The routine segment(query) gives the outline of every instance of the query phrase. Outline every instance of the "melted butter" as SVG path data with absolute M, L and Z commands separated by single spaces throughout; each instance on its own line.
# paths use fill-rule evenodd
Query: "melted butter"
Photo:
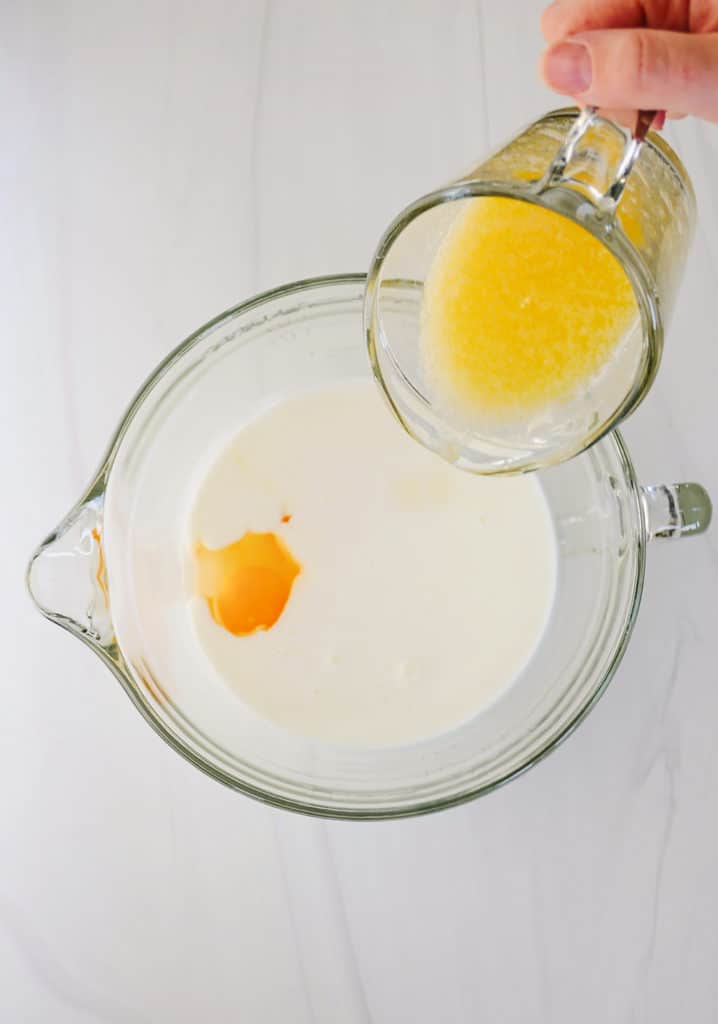
M 599 240 L 569 219 L 531 204 L 506 198 L 492 197 L 472 201 L 458 216 L 439 249 L 425 284 L 422 317 L 422 346 L 427 378 L 440 396 L 468 412 L 485 411 L 497 414 L 528 411 L 568 398 L 598 373 L 637 318 L 637 306 L 632 287 L 619 262 Z M 624 227 L 635 235 L 640 227 L 631 208 L 624 211 Z

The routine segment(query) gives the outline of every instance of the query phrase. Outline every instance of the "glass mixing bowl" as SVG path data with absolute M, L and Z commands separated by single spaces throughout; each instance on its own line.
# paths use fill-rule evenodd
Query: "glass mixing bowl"
M 182 522 L 209 454 L 234 435 L 242 423 L 281 398 L 333 382 L 371 377 L 362 334 L 363 274 L 296 282 L 256 297 L 212 320 L 184 342 L 158 367 L 133 400 L 92 483 L 68 516 L 35 552 L 28 570 L 29 590 L 43 614 L 85 642 L 114 673 L 139 711 L 166 742 L 207 774 L 237 790 L 277 806 L 319 815 L 360 819 L 394 817 L 436 810 L 485 793 L 513 778 L 547 754 L 573 730 L 604 691 L 625 650 L 640 602 L 647 543 L 652 537 L 701 533 L 708 525 L 712 506 L 699 485 L 639 487 L 625 445 L 615 432 L 578 457 L 540 474 L 559 544 L 558 589 L 550 622 L 533 659 L 511 687 L 482 712 L 454 729 L 410 745 L 375 748 L 346 747 L 296 736 L 259 717 L 226 687 L 209 678 L 187 625 Z M 412 296 L 397 288 L 393 300 L 395 315 L 412 314 Z

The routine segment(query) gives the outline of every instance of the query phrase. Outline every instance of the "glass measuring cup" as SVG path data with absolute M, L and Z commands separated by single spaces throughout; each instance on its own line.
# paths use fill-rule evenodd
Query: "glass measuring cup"
M 365 332 L 373 371 L 399 421 L 415 439 L 462 468 L 479 473 L 503 473 L 529 470 L 559 462 L 585 449 L 625 418 L 645 396 L 656 374 L 661 357 L 665 326 L 673 305 L 694 227 L 695 199 L 687 173 L 667 143 L 653 132 L 640 145 L 626 129 L 590 110 L 563 109 L 545 115 L 464 176 L 416 201 L 398 216 L 381 239 L 369 270 L 364 313 Z M 433 397 L 420 354 L 423 286 L 445 234 L 467 205 L 494 196 L 534 204 L 571 219 L 593 235 L 618 259 L 633 288 L 640 316 L 596 378 L 565 401 L 503 419 L 489 418 L 469 428 Z M 400 291 L 406 298 L 401 316 L 393 299 Z
M 623 441 L 615 433 L 582 455 L 539 475 L 555 529 L 559 556 L 557 597 L 550 623 L 529 665 L 495 702 L 458 727 L 411 745 L 362 748 L 336 745 L 291 734 L 258 715 L 210 672 L 188 629 L 183 569 L 186 544 L 181 521 L 209 452 L 221 449 L 243 423 L 267 408 L 268 403 L 335 382 L 372 378 L 361 339 L 363 274 L 298 282 L 253 298 L 200 328 L 155 370 L 130 405 L 92 482 L 68 515 L 34 553 L 27 575 L 31 594 L 44 615 L 86 644 L 112 671 L 143 717 L 169 745 L 208 775 L 239 791 L 281 807 L 326 816 L 356 818 L 396 817 L 441 809 L 492 790 L 534 764 L 571 732 L 605 690 L 626 648 L 640 603 L 648 544 L 655 537 L 680 537 L 701 533 L 708 527 L 712 508 L 706 492 L 697 484 L 640 486 Z M 365 624 L 367 644 L 372 641 L 371 618 Z M 409 302 L 400 292 L 392 301 Z

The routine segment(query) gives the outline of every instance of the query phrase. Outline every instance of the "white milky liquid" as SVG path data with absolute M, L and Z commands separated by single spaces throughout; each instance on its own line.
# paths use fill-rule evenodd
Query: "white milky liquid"
M 246 425 L 209 470 L 198 491 L 190 522 L 191 542 L 222 548 L 250 530 L 280 535 L 302 567 L 282 616 L 270 630 L 235 638 L 212 620 L 205 599 L 194 597 L 189 605 L 198 642 L 217 673 L 253 710 L 293 732 L 337 743 L 381 745 L 411 742 L 448 729 L 478 712 L 516 678 L 535 650 L 550 615 L 556 584 L 557 546 L 547 505 L 536 477 L 482 478 L 459 472 L 409 439 L 384 407 L 373 382 L 355 382 L 286 400 Z

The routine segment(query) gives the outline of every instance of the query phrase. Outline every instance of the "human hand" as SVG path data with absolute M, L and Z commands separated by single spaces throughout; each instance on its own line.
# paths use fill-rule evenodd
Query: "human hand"
M 542 59 L 542 74 L 548 85 L 559 93 L 572 96 L 581 104 L 613 109 L 669 110 L 673 115 L 692 114 L 718 123 L 718 0 L 557 0 L 544 11 L 541 28 L 549 46 Z

